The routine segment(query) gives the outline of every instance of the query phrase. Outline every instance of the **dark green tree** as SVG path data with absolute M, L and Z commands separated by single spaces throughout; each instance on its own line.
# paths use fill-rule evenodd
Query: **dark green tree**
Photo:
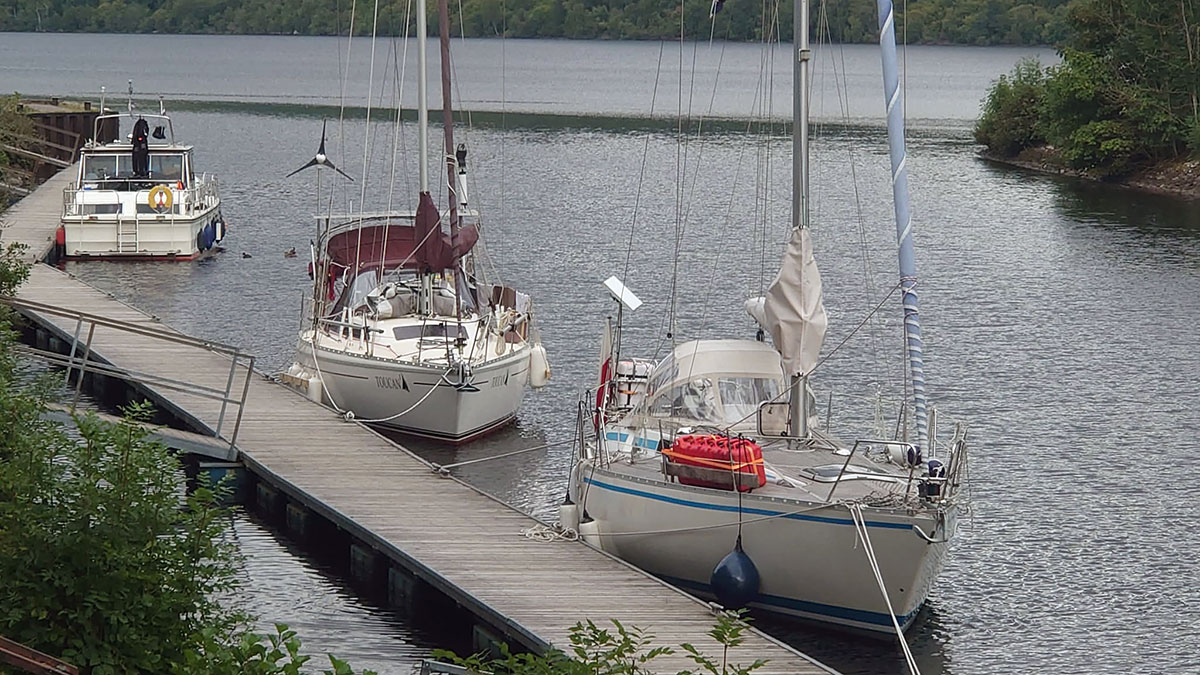
M 682 15 L 684 35 L 690 39 L 716 38 L 738 40 L 772 38 L 791 39 L 792 3 L 767 4 L 737 0 L 729 0 L 723 13 L 709 20 L 710 0 L 463 0 L 461 22 L 467 36 L 562 37 L 614 39 L 678 39 Z M 11 0 L 6 10 L 0 10 L 0 31 L 71 31 L 269 34 L 346 34 L 350 28 L 350 3 L 331 0 Z M 897 28 L 912 43 L 1019 44 L 1043 43 L 1064 35 L 1065 0 L 911 0 L 897 5 Z M 874 42 L 877 38 L 877 12 L 874 0 L 812 0 L 814 18 L 824 11 L 829 27 L 819 33 L 839 42 Z M 408 0 L 383 0 L 380 6 L 381 30 L 400 35 Z M 353 29 L 360 35 L 370 34 L 372 3 L 358 3 Z M 452 3 L 453 22 L 459 23 L 457 3 Z M 819 32 L 814 20 L 814 38 Z
M 1200 103 L 1196 100 L 1200 76 L 1197 48 L 1200 43 L 1200 8 L 1193 0 L 1162 2 L 1154 0 L 1077 0 L 1067 6 L 1071 28 L 1069 40 L 1061 50 L 1063 61 L 1042 75 L 1020 70 L 994 84 L 976 128 L 976 138 L 996 154 L 1012 155 L 1027 147 L 1048 143 L 1070 166 L 1104 176 L 1126 174 L 1140 167 L 1200 151 Z M 1013 112 L 1037 104 L 1038 124 L 1030 125 L 1028 116 Z

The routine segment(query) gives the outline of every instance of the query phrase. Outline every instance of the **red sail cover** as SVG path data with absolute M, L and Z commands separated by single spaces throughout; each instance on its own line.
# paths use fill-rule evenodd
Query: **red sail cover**
M 766 483 L 765 467 L 761 447 L 752 441 L 709 434 L 694 434 L 677 437 L 670 447 L 661 451 L 669 460 L 679 464 L 740 473 L 757 476 L 757 487 L 763 487 Z M 730 489 L 730 483 L 718 483 L 680 476 L 678 482 L 689 485 L 726 489 Z M 749 491 L 753 487 L 739 484 L 739 491 Z
M 414 240 L 417 244 L 416 258 L 418 270 L 436 272 L 453 267 L 456 261 L 472 249 L 478 239 L 478 230 L 473 226 L 461 228 L 453 238 L 442 230 L 439 212 L 429 193 L 421 193 L 414 226 Z
M 453 238 L 441 229 L 439 212 L 428 192 L 421 194 L 414 226 L 395 223 L 383 224 L 362 224 L 358 227 L 342 231 L 330 238 L 326 248 L 327 255 L 336 266 L 343 268 L 353 268 L 357 260 L 359 270 L 381 266 L 385 269 L 407 268 L 431 272 L 438 272 L 453 267 L 457 260 L 470 251 L 478 240 L 478 232 L 475 226 L 463 227 Z
M 414 227 L 391 222 L 386 228 L 383 224 L 373 225 L 364 225 L 338 233 L 329 239 L 326 249 L 327 254 L 332 262 L 339 267 L 347 269 L 354 267 L 356 259 L 360 269 L 378 268 L 382 260 L 384 269 L 392 269 L 402 266 L 410 268 L 417 267 L 413 257 Z

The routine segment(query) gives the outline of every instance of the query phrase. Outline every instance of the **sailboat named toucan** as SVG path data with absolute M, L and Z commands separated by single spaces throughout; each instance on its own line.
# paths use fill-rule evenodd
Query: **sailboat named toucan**
M 430 194 L 425 31 L 417 30 L 419 190 L 416 210 L 320 216 L 313 251 L 313 285 L 298 343 L 296 360 L 281 378 L 350 417 L 418 435 L 460 443 L 481 436 L 513 420 L 527 385 L 545 386 L 551 372 L 536 328 L 531 297 L 512 288 L 488 282 L 473 255 L 483 221 L 467 199 L 467 146 L 455 145 L 451 101 L 447 0 L 440 0 L 443 112 L 448 208 L 441 212 Z M 292 174 L 311 167 L 319 174 L 326 169 L 350 179 L 326 154 L 324 126 L 317 156 Z M 426 26 L 425 3 L 417 3 L 417 26 Z

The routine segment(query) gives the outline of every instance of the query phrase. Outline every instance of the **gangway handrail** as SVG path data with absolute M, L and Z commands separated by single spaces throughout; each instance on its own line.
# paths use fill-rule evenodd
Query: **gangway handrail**
M 0 664 L 9 665 L 23 672 L 44 674 L 55 673 L 66 675 L 76 675 L 80 672 L 76 666 L 0 635 Z M 434 672 L 446 672 L 444 671 L 430 671 Z
M 232 404 L 238 406 L 232 434 L 227 438 L 231 451 L 235 449 L 251 378 L 254 373 L 255 356 L 245 353 L 238 347 L 215 341 L 191 337 L 166 328 L 155 328 L 30 300 L 0 295 L 0 305 L 6 305 L 18 311 L 56 316 L 75 320 L 75 328 L 70 353 L 65 356 L 57 352 L 24 346 L 21 351 L 41 358 L 50 363 L 66 367 L 65 382 L 69 385 L 73 369 L 78 373 L 71 410 L 77 406 L 81 391 L 84 372 L 98 374 L 123 380 L 170 389 L 222 402 L 217 422 L 213 432 L 214 437 L 225 439 L 222 433 L 228 406 Z M 200 349 L 229 357 L 230 367 L 224 389 L 184 381 L 161 375 L 118 367 L 89 359 L 95 332 L 97 326 Z M 246 372 L 241 387 L 241 395 L 235 398 L 233 392 L 238 365 L 245 367 Z M 80 355 L 81 337 L 85 323 L 88 327 Z

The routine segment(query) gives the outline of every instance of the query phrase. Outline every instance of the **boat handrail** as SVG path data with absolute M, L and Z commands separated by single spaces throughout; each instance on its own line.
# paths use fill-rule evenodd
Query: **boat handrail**
M 132 120 L 139 118 L 160 120 L 166 123 L 168 131 L 168 138 L 165 145 L 175 145 L 175 140 L 173 132 L 173 128 L 170 117 L 164 113 L 120 112 L 99 114 L 93 121 L 93 129 L 92 138 L 87 147 L 92 147 L 104 145 L 95 140 L 101 137 L 99 133 L 102 121 L 113 119 L 117 120 L 117 140 L 120 140 L 120 118 L 128 118 Z M 164 143 L 158 143 L 157 145 L 164 145 Z
M 88 190 L 72 187 L 68 187 L 63 189 L 63 206 L 62 215 L 67 216 L 76 216 L 93 215 L 84 212 L 84 207 L 88 206 L 120 204 L 120 192 L 115 190 L 100 190 L 94 189 Z M 94 195 L 93 201 L 86 202 L 77 199 L 76 195 L 81 192 L 85 192 L 90 195 Z M 109 198 L 105 200 L 97 199 L 101 194 Z
M 72 216 L 95 215 L 94 208 L 88 213 L 88 206 L 121 204 L 121 194 L 134 193 L 134 203 L 139 204 L 148 203 L 150 189 L 140 187 L 134 190 L 118 190 L 110 188 L 92 187 L 80 187 L 74 183 L 63 189 L 63 216 Z M 201 210 L 215 206 L 220 197 L 216 178 L 207 174 L 202 174 L 200 178 L 194 180 L 189 187 L 173 190 L 179 195 L 169 213 L 183 215 L 188 212 L 187 206 L 190 205 L 192 211 Z M 174 186 L 179 181 L 163 179 L 137 179 L 126 181 L 130 183 Z
M 881 440 L 873 439 L 858 439 L 847 456 L 845 461 L 842 466 L 840 471 L 826 498 L 826 503 L 830 503 L 836 490 L 846 473 L 848 467 L 852 459 L 860 445 L 880 445 L 896 447 L 900 447 L 909 452 L 916 453 L 916 448 L 913 444 L 902 441 Z M 909 477 L 906 487 L 906 494 L 909 492 L 913 478 L 913 469 L 916 467 L 910 467 Z
M 317 323 L 324 326 L 333 326 L 355 330 L 365 331 L 371 333 L 382 334 L 386 332 L 385 330 L 367 325 L 334 319 L 318 318 Z
M 219 184 L 215 175 L 203 173 L 193 177 L 191 185 L 184 192 L 185 198 L 190 198 L 194 207 L 205 208 L 219 201 Z

